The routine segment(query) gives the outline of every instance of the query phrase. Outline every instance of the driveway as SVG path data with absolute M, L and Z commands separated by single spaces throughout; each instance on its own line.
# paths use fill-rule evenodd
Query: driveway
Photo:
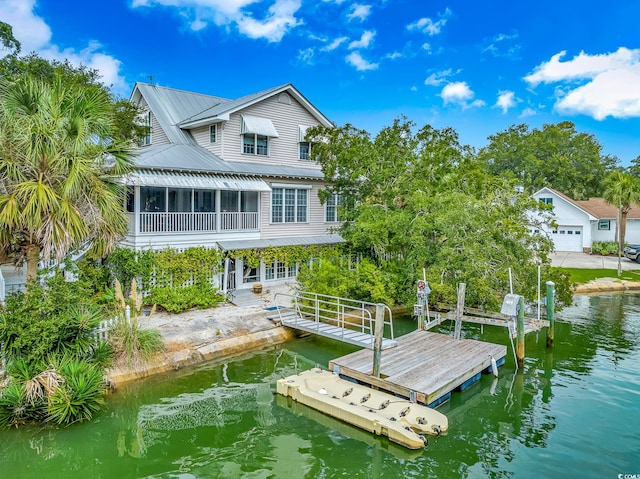
M 618 266 L 618 259 L 614 256 L 606 256 L 592 255 L 583 253 L 571 252 L 555 252 L 550 255 L 552 266 L 570 268 L 603 269 L 612 269 L 617 270 Z M 640 270 L 640 264 L 623 257 L 620 260 L 622 270 Z

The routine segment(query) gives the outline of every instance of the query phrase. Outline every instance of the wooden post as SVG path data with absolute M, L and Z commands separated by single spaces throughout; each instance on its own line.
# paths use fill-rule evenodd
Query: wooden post
M 520 295 L 519 300 L 517 323 L 517 334 L 516 353 L 517 365 L 518 369 L 524 368 L 525 348 L 525 338 L 524 315 L 524 298 Z
M 373 368 L 372 375 L 375 377 L 380 377 L 380 367 L 383 335 L 384 331 L 384 318 L 385 312 L 384 305 L 379 302 L 376 306 L 376 311 L 374 333 L 373 363 Z
M 462 322 L 464 311 L 466 284 L 464 283 L 458 283 L 458 294 L 456 310 L 455 315 L 455 324 L 454 339 L 460 339 L 461 335 Z
M 547 347 L 552 347 L 554 340 L 554 308 L 555 286 L 554 282 L 548 281 L 546 284 L 546 303 L 547 319 L 550 323 L 547 331 L 546 343 Z

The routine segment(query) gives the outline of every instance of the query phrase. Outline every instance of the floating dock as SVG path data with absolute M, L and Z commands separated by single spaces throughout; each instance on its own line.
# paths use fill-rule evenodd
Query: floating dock
M 504 363 L 507 352 L 507 346 L 469 339 L 455 339 L 451 336 L 419 330 L 397 338 L 397 347 L 382 352 L 380 366 L 380 377 L 372 376 L 373 350 L 361 350 L 333 360 L 329 362 L 329 369 L 343 377 L 429 406 L 435 407 L 449 399 L 453 390 L 464 390 L 479 380 L 483 372 L 490 372 L 492 357 L 499 367 Z
M 277 381 L 277 393 L 326 414 L 376 434 L 388 437 L 391 441 L 411 449 L 425 448 L 427 442 L 424 434 L 439 436 L 448 431 L 448 420 L 443 414 L 430 408 L 342 379 L 337 375 L 319 368 L 315 368 Z

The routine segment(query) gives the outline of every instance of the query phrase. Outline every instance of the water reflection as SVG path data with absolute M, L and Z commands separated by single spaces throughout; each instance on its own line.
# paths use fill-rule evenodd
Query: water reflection
M 455 395 L 440 410 L 449 417 L 449 435 L 430 439 L 427 451 L 410 451 L 274 394 L 276 380 L 347 353 L 353 349 L 330 341 L 310 338 L 230 360 L 216 362 L 127 386 L 109 398 L 107 409 L 94 422 L 60 430 L 30 428 L 0 432 L 0 469 L 2 478 L 115 478 L 241 478 L 424 477 L 454 478 L 559 477 L 567 472 L 580 477 L 616 477 L 620 473 L 637 473 L 639 443 L 636 419 L 640 413 L 640 297 L 635 295 L 577 296 L 575 306 L 560 313 L 556 329 L 556 345 L 547 350 L 544 335 L 528 335 L 526 346 L 527 356 L 525 372 L 516 372 L 510 353 L 497 381 L 485 375 L 477 386 Z M 505 329 L 465 325 L 465 336 L 509 345 Z

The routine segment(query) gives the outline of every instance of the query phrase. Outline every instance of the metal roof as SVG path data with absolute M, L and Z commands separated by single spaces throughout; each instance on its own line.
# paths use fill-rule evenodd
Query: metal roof
M 311 179 L 324 179 L 320 168 L 274 165 L 259 163 L 226 161 L 197 143 L 189 131 L 182 128 L 180 122 L 186 118 L 190 119 L 204 117 L 211 124 L 211 116 L 223 112 L 227 114 L 245 107 L 281 92 L 286 91 L 303 104 L 322 124 L 332 124 L 290 84 L 283 85 L 265 90 L 234 100 L 137 82 L 131 97 L 133 101 L 138 93 L 144 98 L 169 140 L 170 144 L 145 146 L 135 151 L 134 163 L 138 168 L 145 169 L 250 175 L 290 178 Z
M 301 168 L 288 166 L 246 162 L 232 162 L 224 161 L 208 150 L 197 145 L 173 144 L 164 144 L 166 145 L 149 146 L 138 149 L 134 154 L 134 162 L 136 167 L 142 169 L 200 172 L 207 173 L 220 173 L 289 178 L 314 179 L 322 180 L 324 176 L 320 168 Z
M 129 173 L 120 179 L 120 183 L 131 186 L 152 186 L 182 188 L 193 188 L 227 190 L 238 191 L 270 191 L 271 189 L 264 180 L 256 177 L 252 177 L 231 175 L 214 175 L 197 173 L 181 172 L 167 172 L 148 170 L 143 171 L 139 170 Z
M 179 122 L 204 110 L 213 107 L 229 100 L 218 97 L 137 82 L 135 87 L 143 96 L 169 140 L 174 143 L 196 144 L 190 133 L 178 127 Z
M 227 119 L 230 114 L 238 111 L 271 96 L 278 94 L 285 91 L 291 95 L 309 111 L 319 122 L 325 126 L 333 126 L 332 122 L 326 117 L 310 102 L 290 83 L 254 93 L 234 100 L 221 103 L 210 107 L 202 111 L 198 114 L 186 119 L 178 125 L 183 128 L 189 128 L 215 122 L 215 120 L 220 118 Z
M 269 247 L 299 246 L 302 245 L 314 245 L 335 244 L 344 243 L 345 241 L 339 234 L 328 234 L 327 235 L 307 236 L 292 237 L 265 239 L 244 240 L 226 241 L 219 241 L 218 244 L 222 250 L 229 251 L 244 249 L 257 249 Z

